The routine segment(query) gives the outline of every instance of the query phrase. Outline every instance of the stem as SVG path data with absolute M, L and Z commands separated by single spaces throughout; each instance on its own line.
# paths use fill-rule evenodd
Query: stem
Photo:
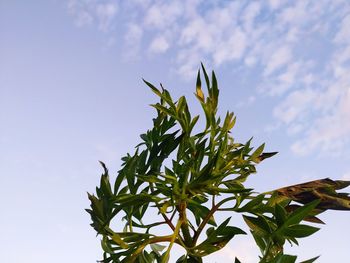
M 133 232 L 132 220 L 130 216 L 128 223 L 129 224 L 129 228 L 130 232 Z
M 221 208 L 217 209 L 217 211 L 233 211 L 236 209 L 232 208 Z
M 271 246 L 271 241 L 269 241 L 269 242 L 266 249 L 263 257 L 260 262 L 262 263 L 266 262 L 267 259 L 269 255 L 269 253 Z
M 176 212 L 175 208 L 174 211 L 170 218 L 170 221 L 172 221 L 176 213 Z
M 203 220 L 199 226 L 197 230 L 194 235 L 192 243 L 193 246 L 195 246 L 198 239 L 201 233 L 208 222 L 214 213 L 218 210 L 220 206 L 229 201 L 234 200 L 237 198 L 235 197 L 229 197 L 219 202 L 218 204 L 214 205 L 207 215 Z
M 170 243 L 167 250 L 165 255 L 161 262 L 162 263 L 167 263 L 169 259 L 171 249 L 174 243 L 176 238 L 177 238 L 180 228 L 182 224 L 183 223 L 181 219 L 178 220 L 178 221 L 175 229 L 173 235 L 171 235 L 171 238 Z
M 158 209 L 160 213 L 164 219 L 165 221 L 173 231 L 175 231 L 175 227 L 169 218 L 162 212 L 158 202 L 155 202 L 156 206 Z M 152 183 L 150 183 L 150 188 L 153 192 L 154 190 L 154 188 Z
M 166 215 L 161 212 L 161 214 L 163 217 L 165 221 L 173 231 L 175 231 L 175 227 Z M 157 207 L 160 209 L 158 206 Z
M 275 245 L 276 245 L 271 238 L 270 238 L 268 242 L 267 246 L 264 252 L 263 258 L 261 259 L 260 263 L 264 263 L 269 262 L 274 259 L 277 255 L 281 253 L 283 254 L 283 246 L 277 246 L 277 249 Z
M 134 225 L 134 227 L 141 228 L 145 228 L 150 229 L 150 228 L 164 224 L 166 224 L 166 222 L 164 221 L 160 221 L 162 222 L 158 222 L 145 225 L 141 224 L 142 225 Z
M 185 242 L 186 246 L 190 246 L 192 243 L 192 239 L 190 234 L 188 222 L 186 213 L 187 203 L 183 201 L 182 201 L 177 208 L 177 209 L 179 213 L 179 219 L 182 223 L 181 225 L 181 229 L 183 234 L 184 240 L 184 244 Z
M 192 243 L 192 238 L 189 229 L 189 227 L 186 212 L 187 206 L 187 202 L 182 200 L 181 200 L 176 210 L 178 210 L 179 214 L 179 219 L 182 223 L 181 226 L 181 230 L 183 234 L 184 242 L 187 247 L 191 245 Z M 188 182 L 189 172 L 188 170 L 185 175 L 185 177 L 181 187 L 182 187 L 182 198 L 186 199 L 186 190 Z
M 130 262 L 134 262 L 136 258 L 143 250 L 147 245 L 160 242 L 171 242 L 173 235 L 169 235 L 167 236 L 155 237 L 147 240 L 143 243 L 137 248 L 132 256 L 131 255 Z

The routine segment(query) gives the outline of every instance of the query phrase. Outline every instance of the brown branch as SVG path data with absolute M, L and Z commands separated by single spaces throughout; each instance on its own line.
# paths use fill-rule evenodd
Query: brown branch
M 163 217 L 165 221 L 173 231 L 175 230 L 175 226 L 173 224 L 169 219 L 164 213 L 160 212 Z M 160 209 L 159 206 L 158 208 Z
M 177 210 L 175 208 L 174 211 L 170 218 L 170 221 L 172 221 L 175 215 Z
M 158 203 L 159 202 L 155 202 L 156 205 L 160 213 L 164 219 L 165 221 L 174 232 L 175 228 L 175 227 L 169 218 L 162 212 L 160 207 Z M 150 184 L 150 188 L 153 192 L 154 190 L 154 188 L 152 183 L 148 183 Z
M 208 222 L 214 213 L 218 210 L 220 206 L 229 201 L 236 199 L 236 197 L 229 197 L 219 202 L 218 204 L 214 205 L 207 215 L 203 220 L 196 231 L 195 232 L 193 239 L 192 246 L 196 246 L 195 245 L 199 237 L 205 226 Z

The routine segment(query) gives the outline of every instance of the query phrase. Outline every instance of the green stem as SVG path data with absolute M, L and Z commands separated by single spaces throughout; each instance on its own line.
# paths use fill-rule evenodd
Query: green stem
M 133 254 L 130 259 L 130 262 L 135 262 L 136 258 L 144 249 L 147 245 L 160 242 L 172 242 L 170 241 L 174 242 L 175 240 L 173 241 L 173 235 L 169 235 L 167 236 L 155 237 L 147 240 L 140 245 Z
M 128 220 L 129 228 L 130 232 L 133 232 L 132 219 L 133 218 L 129 217 L 129 222 Z
M 183 222 L 179 219 L 175 228 L 173 235 L 171 237 L 170 243 L 167 250 L 165 255 L 161 262 L 162 263 L 167 263 L 169 260 L 170 252 L 173 245 L 179 233 L 180 228 Z
M 192 238 L 189 229 L 189 227 L 186 212 L 187 207 L 187 203 L 185 201 L 181 201 L 177 208 L 177 209 L 179 213 L 179 219 L 182 223 L 181 226 L 181 230 L 183 234 L 184 240 L 184 242 L 188 248 L 192 243 Z
M 270 240 L 265 250 L 265 252 L 262 259 L 261 259 L 260 263 L 265 263 L 269 256 L 269 254 L 271 246 L 271 242 Z

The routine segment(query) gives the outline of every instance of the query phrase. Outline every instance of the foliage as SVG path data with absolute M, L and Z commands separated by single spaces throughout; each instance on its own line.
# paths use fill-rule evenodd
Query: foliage
M 234 236 L 246 234 L 242 229 L 230 225 L 230 216 L 218 225 L 216 215 L 220 212 L 229 214 L 236 213 L 241 214 L 261 252 L 258 261 L 262 263 L 283 263 L 296 262 L 296 256 L 284 255 L 283 248 L 286 243 L 298 244 L 298 239 L 312 235 L 320 229 L 303 222 L 324 223 L 315 216 L 328 209 L 350 210 L 350 199 L 348 194 L 335 192 L 349 185 L 349 181 L 335 181 L 324 179 L 279 189 L 260 194 L 244 186 L 246 179 L 256 171 L 256 164 L 276 154 L 276 152 L 264 152 L 264 144 L 254 150 L 250 140 L 243 144 L 236 142 L 229 132 L 235 125 L 236 118 L 232 112 L 228 112 L 223 120 L 217 116 L 219 90 L 214 71 L 210 80 L 202 64 L 207 94 L 203 93 L 200 72 L 198 72 L 195 95 L 202 107 L 205 117 L 205 128 L 198 132 L 194 132 L 199 116 L 192 116 L 184 95 L 174 102 L 169 92 L 162 87 L 158 89 L 147 81 L 144 81 L 161 100 L 152 106 L 156 109 L 157 115 L 153 120 L 153 128 L 141 135 L 142 142 L 136 146 L 136 151 L 122 158 L 123 164 L 112 186 L 108 170 L 101 161 L 104 171 L 101 177 L 100 186 L 96 188 L 96 196 L 88 194 L 92 207 L 86 211 L 91 215 L 92 226 L 102 238 L 101 243 L 104 253 L 102 262 L 124 263 L 133 262 L 168 262 L 171 249 L 175 243 L 184 248 L 186 254 L 177 259 L 177 263 L 202 262 L 202 258 L 223 248 Z M 125 224 L 124 229 L 117 231 L 112 229 L 112 219 L 122 214 Z M 156 211 L 161 220 L 145 224 L 145 214 Z M 157 228 L 165 225 L 171 231 L 169 235 L 157 235 Z M 303 262 L 314 262 L 318 257 Z M 163 245 L 166 241 L 167 248 Z

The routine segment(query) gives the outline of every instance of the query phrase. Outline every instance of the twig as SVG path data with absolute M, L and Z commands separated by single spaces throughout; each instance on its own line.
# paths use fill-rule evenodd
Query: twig
M 193 240 L 192 246 L 193 244 L 193 247 L 196 243 L 199 237 L 205 226 L 208 222 L 214 213 L 218 210 L 220 206 L 229 201 L 236 199 L 236 197 L 229 197 L 219 202 L 218 204 L 214 205 L 207 215 L 203 220 L 199 226 L 197 230 L 194 235 Z

